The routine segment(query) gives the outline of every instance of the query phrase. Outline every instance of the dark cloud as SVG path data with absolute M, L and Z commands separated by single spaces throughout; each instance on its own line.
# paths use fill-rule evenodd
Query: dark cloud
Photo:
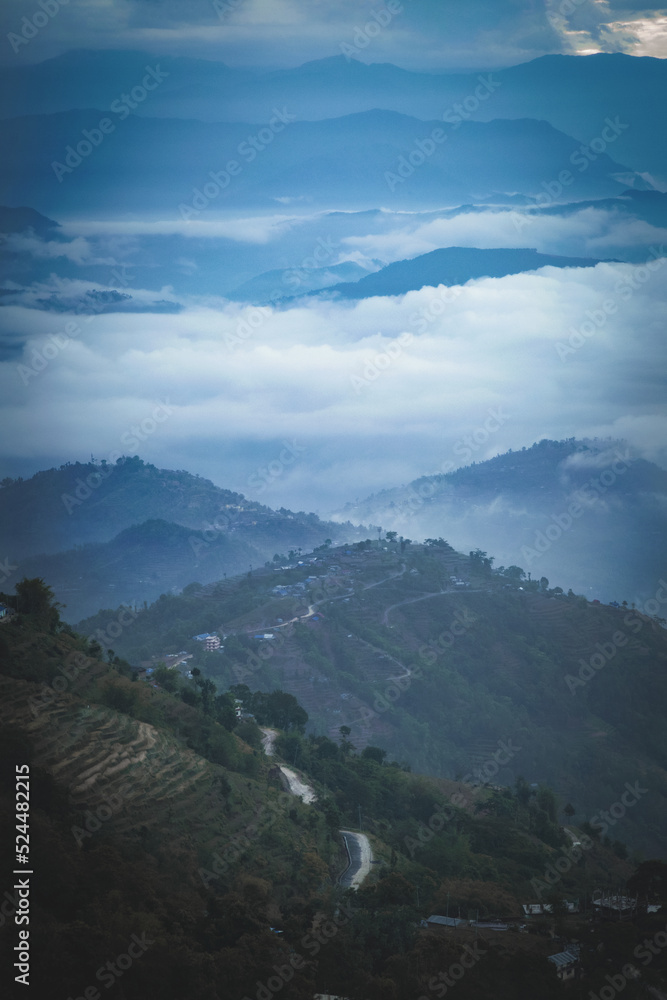
M 406 68 L 424 70 L 494 68 L 523 62 L 547 53 L 572 51 L 574 40 L 546 15 L 563 10 L 572 21 L 573 31 L 587 33 L 604 51 L 636 44 L 626 22 L 658 19 L 666 8 L 636 0 L 547 0 L 465 0 L 403 0 L 400 10 L 387 19 L 386 8 L 376 2 L 353 0 L 319 3 L 303 0 L 137 0 L 101 5 L 94 0 L 70 0 L 46 25 L 33 32 L 22 20 L 32 12 L 25 0 L 6 0 L 0 18 L 3 34 L 27 32 L 31 37 L 9 46 L 17 51 L 7 54 L 18 61 L 35 62 L 74 48 L 141 49 L 160 54 L 199 56 L 240 66 L 265 67 L 298 65 L 309 60 L 341 54 L 347 46 L 355 57 L 370 62 L 393 62 Z

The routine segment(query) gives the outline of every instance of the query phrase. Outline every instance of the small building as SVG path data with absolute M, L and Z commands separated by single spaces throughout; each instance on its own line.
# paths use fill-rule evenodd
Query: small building
M 204 647 L 206 651 L 212 651 L 220 649 L 221 646 L 220 639 L 217 635 L 209 635 L 204 641 Z
M 467 925 L 468 921 L 459 918 L 437 915 L 432 915 L 422 922 L 422 926 L 432 929 L 434 928 L 443 929 L 455 929 L 461 926 Z
M 601 891 L 599 895 L 595 894 L 592 900 L 592 904 L 595 909 L 596 915 L 603 919 L 614 920 L 627 920 L 632 919 L 638 908 L 638 899 L 621 895 L 611 895 L 603 896 Z
M 550 915 L 552 911 L 552 905 L 548 903 L 538 903 L 534 904 L 522 904 L 523 913 L 527 917 L 534 917 L 546 915 Z M 579 899 L 572 901 L 565 901 L 568 914 L 579 913 Z
M 558 979 L 562 981 L 566 981 L 575 977 L 576 973 L 576 968 L 579 962 L 580 945 L 572 943 L 566 950 L 548 957 L 548 961 L 555 966 Z

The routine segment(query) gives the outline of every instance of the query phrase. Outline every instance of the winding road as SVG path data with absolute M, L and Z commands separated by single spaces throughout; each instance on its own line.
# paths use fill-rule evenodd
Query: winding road
M 342 886 L 356 890 L 370 872 L 373 856 L 370 842 L 365 834 L 345 830 L 341 830 L 350 863 L 339 878 L 339 882 Z M 315 802 L 317 797 L 313 788 L 302 781 L 294 770 L 284 765 L 279 765 L 280 770 L 286 781 L 291 793 L 300 798 L 307 804 Z M 267 727 L 260 727 L 263 735 L 262 740 L 265 752 L 269 756 L 275 756 L 275 740 L 278 735 L 276 731 Z
M 341 830 L 350 861 L 349 865 L 339 878 L 339 883 L 346 888 L 357 889 L 369 873 L 373 859 L 372 849 L 367 836 L 363 833 Z

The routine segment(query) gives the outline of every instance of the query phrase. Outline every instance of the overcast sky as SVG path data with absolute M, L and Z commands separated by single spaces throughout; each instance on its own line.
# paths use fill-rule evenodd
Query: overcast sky
M 351 45 L 354 57 L 369 62 L 391 62 L 408 69 L 438 72 L 454 69 L 496 68 L 523 62 L 548 53 L 622 52 L 663 57 L 667 54 L 667 7 L 644 0 L 392 0 L 389 11 L 382 0 L 70 0 L 16 54 L 7 40 L 5 58 L 14 62 L 38 62 L 74 48 L 141 49 L 163 55 L 200 56 L 234 65 L 261 68 L 296 66 L 310 60 L 338 55 Z M 40 8 L 29 0 L 4 0 L 0 17 L 3 36 L 21 31 L 22 19 Z

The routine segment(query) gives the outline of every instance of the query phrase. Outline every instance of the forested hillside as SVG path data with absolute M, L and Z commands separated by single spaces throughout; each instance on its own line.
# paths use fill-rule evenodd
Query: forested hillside
M 548 786 L 532 789 L 522 777 L 511 788 L 429 779 L 410 774 L 377 746 L 357 753 L 344 726 L 335 739 L 302 733 L 307 716 L 289 696 L 266 697 L 241 684 L 222 694 L 199 674 L 190 683 L 167 670 L 157 686 L 139 680 L 129 664 L 111 652 L 104 663 L 97 645 L 63 627 L 49 590 L 38 581 L 23 581 L 18 587 L 25 609 L 0 625 L 3 740 L 2 771 L 3 825 L 12 837 L 15 765 L 30 765 L 31 868 L 41 875 L 33 886 L 30 940 L 36 962 L 31 987 L 35 997 L 78 996 L 103 983 L 111 998 L 134 1000 L 158 994 L 168 1000 L 258 997 L 289 984 L 289 997 L 311 1000 L 315 993 L 336 993 L 357 1000 L 394 1000 L 431 991 L 463 953 L 478 956 L 458 988 L 462 998 L 515 998 L 517 989 L 557 998 L 562 988 L 548 959 L 560 942 L 582 940 L 580 990 L 600 989 L 609 970 L 642 951 L 641 939 L 653 936 L 665 920 L 645 911 L 647 902 L 665 899 L 664 864 L 630 864 L 618 843 L 609 851 L 594 829 L 564 831 L 557 823 L 558 802 Z M 354 828 L 358 819 L 370 838 L 375 864 L 358 891 L 343 889 L 336 881 L 346 865 L 339 829 Z M 622 926 L 592 921 L 591 892 L 621 887 L 642 897 L 644 908 Z M 237 721 L 234 704 L 253 707 L 259 721 L 275 725 L 282 708 L 291 706 L 272 758 L 264 756 L 255 720 Z M 318 793 L 310 806 L 282 790 L 276 761 L 287 760 Z M 454 936 L 420 925 L 429 914 L 448 911 L 465 920 Z M 646 984 L 663 985 L 664 961 L 660 955 L 626 991 L 638 997 Z M 14 903 L 9 893 L 0 928 L 3 957 L 11 955 Z M 527 922 L 522 905 L 541 902 L 552 909 Z M 575 896 L 579 902 L 569 915 L 563 901 Z M 569 844 L 574 831 L 582 838 L 578 852 Z
M 309 713 L 312 728 L 330 735 L 349 725 L 356 748 L 375 743 L 417 771 L 443 777 L 470 776 L 504 743 L 516 748 L 494 775 L 508 785 L 521 773 L 531 782 L 548 782 L 571 804 L 582 822 L 616 799 L 626 783 L 641 779 L 651 790 L 612 833 L 651 854 L 666 854 L 663 821 L 667 800 L 666 746 L 662 715 L 666 693 L 667 634 L 658 619 L 630 607 L 591 604 L 583 597 L 550 587 L 548 579 L 528 580 L 521 566 L 494 568 L 486 552 L 458 553 L 440 539 L 422 545 L 388 540 L 359 543 L 349 549 L 320 549 L 307 564 L 290 569 L 264 570 L 211 587 L 189 586 L 180 597 L 165 596 L 120 628 L 121 611 L 103 612 L 79 625 L 84 634 L 95 635 L 137 663 L 185 650 L 205 675 L 224 688 L 241 682 L 268 691 L 276 686 L 295 695 Z M 217 631 L 224 648 L 207 652 L 193 636 Z

